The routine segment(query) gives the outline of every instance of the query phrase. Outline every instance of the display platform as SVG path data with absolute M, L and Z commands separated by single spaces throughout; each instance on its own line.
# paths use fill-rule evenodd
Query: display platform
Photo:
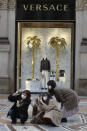
M 31 80 L 32 79 L 27 79 L 25 82 L 26 87 L 26 90 L 30 90 L 32 94 L 33 93 L 46 93 L 47 91 L 47 89 L 42 89 L 42 85 L 40 80 L 35 79 Z M 25 90 L 25 89 L 21 89 L 21 90 Z
M 35 80 L 37 79 L 31 80 L 32 79 L 27 79 L 25 82 L 25 87 L 27 88 L 21 88 L 17 91 L 21 92 L 25 90 L 29 90 L 32 94 L 34 94 L 47 93 L 48 91 L 48 89 L 43 89 L 42 87 L 41 80 Z M 61 87 L 59 88 L 65 87 L 65 83 L 62 81 L 56 81 L 56 83 L 57 87 Z

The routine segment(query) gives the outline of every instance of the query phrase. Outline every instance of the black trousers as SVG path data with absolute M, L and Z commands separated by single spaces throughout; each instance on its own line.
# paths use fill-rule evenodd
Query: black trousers
M 14 110 L 15 109 L 10 109 L 8 113 L 9 116 L 11 116 L 12 123 L 16 123 L 18 117 L 19 120 L 20 118 L 21 124 L 24 124 L 27 119 L 28 119 L 28 115 L 26 114 L 24 114 Z

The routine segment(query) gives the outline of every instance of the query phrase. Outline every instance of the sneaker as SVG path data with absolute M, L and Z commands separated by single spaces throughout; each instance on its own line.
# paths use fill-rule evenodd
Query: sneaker
M 21 120 L 20 119 L 21 123 L 21 124 L 25 124 L 25 121 Z
M 44 90 L 43 86 L 41 89 Z
M 10 123 L 15 124 L 16 124 L 16 121 L 13 121 Z
M 63 118 L 62 117 L 61 122 L 67 122 L 67 118 Z
M 37 120 L 38 119 L 34 118 L 29 122 L 32 124 L 37 124 Z

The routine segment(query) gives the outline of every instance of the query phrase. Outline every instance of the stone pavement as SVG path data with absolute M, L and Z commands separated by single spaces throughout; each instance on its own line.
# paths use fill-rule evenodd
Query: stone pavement
M 7 95 L 0 95 L 0 131 L 87 131 L 87 97 L 80 97 L 80 101 L 79 106 L 80 109 L 78 114 L 73 116 L 69 118 L 68 117 L 68 122 L 66 123 L 61 123 L 60 127 L 55 127 L 44 125 L 42 125 L 30 124 L 30 121 L 32 117 L 32 106 L 30 106 L 28 111 L 29 113 L 29 118 L 25 125 L 21 125 L 19 121 L 18 120 L 17 124 L 13 125 L 12 126 L 10 118 L 7 118 L 7 113 L 10 108 L 12 105 L 12 103 L 8 101 L 7 97 L 9 96 Z M 33 95 L 32 99 L 36 97 L 37 97 L 37 95 Z

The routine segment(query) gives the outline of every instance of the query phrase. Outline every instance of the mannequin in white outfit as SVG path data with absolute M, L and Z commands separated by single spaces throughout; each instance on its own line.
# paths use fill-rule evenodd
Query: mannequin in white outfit
M 49 74 L 50 70 L 50 62 L 45 56 L 41 61 L 40 70 L 42 74 L 42 89 L 48 90 L 47 89 L 47 83 L 49 80 L 50 72 Z

